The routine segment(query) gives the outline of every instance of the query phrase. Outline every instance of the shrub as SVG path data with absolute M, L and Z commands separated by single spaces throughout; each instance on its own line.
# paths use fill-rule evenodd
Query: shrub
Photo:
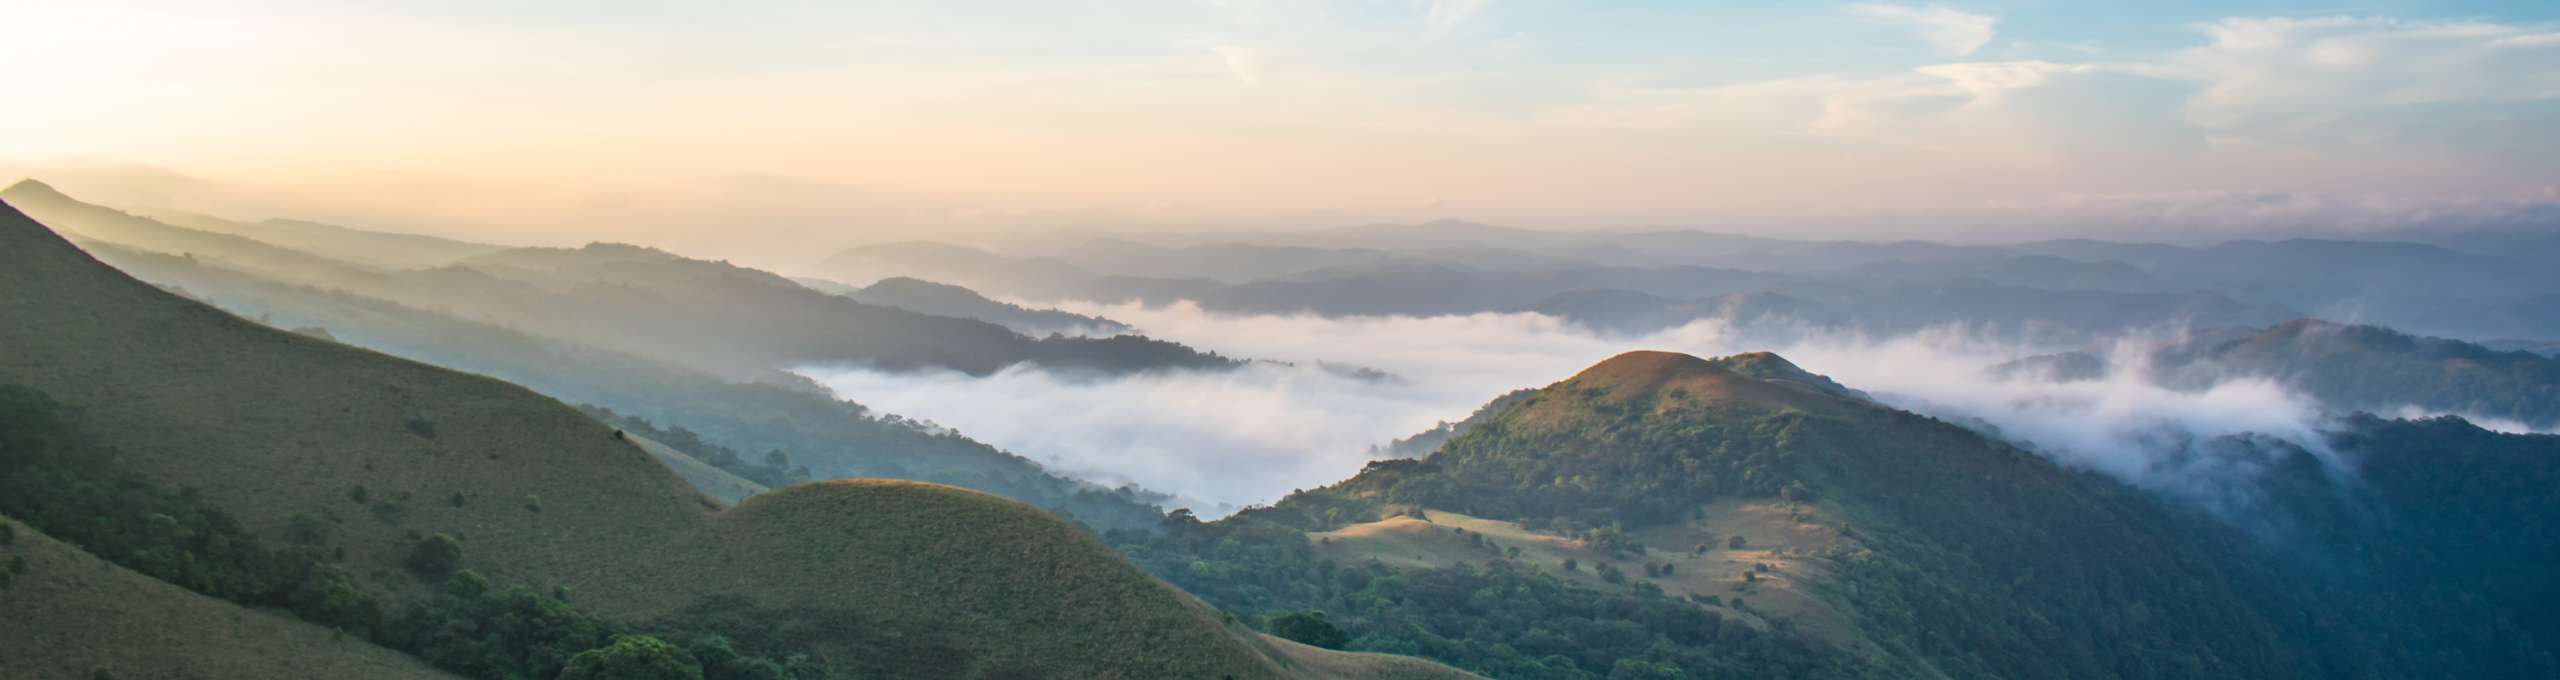
M 1266 629 L 1273 635 L 1301 643 L 1328 649 L 1342 649 L 1350 640 L 1348 634 L 1330 622 L 1322 611 L 1306 610 L 1275 615 L 1266 622 Z
M 423 576 L 441 578 L 451 573 L 462 557 L 462 548 L 458 540 L 449 534 L 439 533 L 420 540 L 409 553 L 406 563 L 411 570 Z
M 323 520 L 308 514 L 297 513 L 288 520 L 283 536 L 290 542 L 303 545 L 317 545 L 324 542 L 327 534 L 328 526 Z
M 433 422 L 421 416 L 412 416 L 405 424 L 406 429 L 417 436 L 428 439 L 434 439 L 436 435 L 436 429 Z
M 558 680 L 703 680 L 703 669 L 690 655 L 659 639 L 644 635 L 619 635 L 607 646 L 588 650 L 573 656 L 558 676 Z

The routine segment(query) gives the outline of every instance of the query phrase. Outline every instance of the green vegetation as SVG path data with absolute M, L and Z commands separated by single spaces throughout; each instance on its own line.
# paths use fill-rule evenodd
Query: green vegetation
M 0 513 L 22 518 L 113 563 L 196 592 L 248 606 L 277 608 L 312 622 L 338 628 L 415 655 L 441 668 L 475 678 L 553 677 L 581 650 L 608 649 L 589 670 L 621 670 L 626 638 L 598 648 L 606 634 L 623 628 L 521 587 L 495 593 L 475 572 L 455 573 L 444 594 L 391 619 L 382 599 L 360 590 L 337 560 L 314 548 L 269 549 L 228 514 L 211 506 L 193 489 L 166 490 L 114 469 L 111 456 L 81 434 L 60 405 L 38 390 L 0 384 Z M 452 535 L 436 534 L 419 540 L 405 563 L 419 575 L 442 580 L 462 558 L 462 546 Z M 832 678 L 822 670 L 779 678 Z M 771 664 L 758 658 L 733 663 Z
M 2376 495 L 2339 487 L 2308 454 L 2235 463 L 2291 470 L 2269 495 L 2292 514 L 2273 542 L 2095 474 L 2077 472 L 1947 423 L 1881 407 L 1760 354 L 1738 362 L 1636 352 L 1518 400 L 1420 460 L 1375 462 L 1355 478 L 1213 523 L 1173 522 L 1162 533 L 1115 532 L 1111 538 L 1144 566 L 1226 609 L 1260 617 L 1320 609 L 1352 638 L 1347 648 L 1412 653 L 1500 677 L 1642 677 L 1675 671 L 1689 677 L 1834 677 L 1932 675 L 1959 677 L 2533 677 L 2551 673 L 2553 630 L 2522 608 L 2560 600 L 2534 570 L 2560 565 L 2543 515 L 2560 505 L 2550 439 L 2373 426 L 2339 446 L 2359 453 Z M 1517 523 L 1600 550 L 1656 528 L 1691 521 L 1707 504 L 1736 499 L 1795 504 L 1814 502 L 1845 540 L 1818 554 L 1789 554 L 1821 575 L 1808 584 L 1759 562 L 1716 576 L 1757 602 L 1776 583 L 1810 588 L 1849 616 L 1864 654 L 1803 641 L 1782 618 L 1765 629 L 1742 625 L 1743 597 L 1690 594 L 1679 601 L 1656 595 L 1660 566 L 1635 574 L 1602 560 L 1560 560 L 1567 574 L 1539 572 L 1491 550 L 1480 563 L 1422 569 L 1321 560 L 1305 534 L 1434 508 Z M 2477 537 L 2513 532 L 2521 550 L 2480 549 Z M 1587 588 L 1558 580 L 1578 569 L 1603 581 Z M 1730 550 L 1763 547 L 1735 532 L 1721 542 Z M 1577 626 L 1581 612 L 1616 612 Z
M 1322 611 L 1309 610 L 1275 615 L 1266 620 L 1264 629 L 1277 637 L 1328 649 L 1342 649 L 1349 641 L 1349 635 L 1329 622 Z
M 617 637 L 607 646 L 582 652 L 573 657 L 558 676 L 558 680 L 704 680 L 704 671 L 691 655 L 655 638 L 644 636 L 624 635 Z
M 434 578 L 441 578 L 451 573 L 461 560 L 462 548 L 458 540 L 448 534 L 438 533 L 420 540 L 410 553 L 406 563 L 411 570 L 423 576 Z
M 448 667 L 471 662 L 478 677 L 554 677 L 577 653 L 610 645 L 615 635 L 646 635 L 686 650 L 710 678 L 698 651 L 722 647 L 804 678 L 802 656 L 827 673 L 893 677 L 1134 677 L 1152 674 L 1249 679 L 1332 676 L 1443 678 L 1454 674 L 1414 662 L 1325 652 L 1258 636 L 1123 561 L 1091 535 L 1029 506 L 955 488 L 891 482 L 806 484 L 721 511 L 613 429 L 558 402 L 493 379 L 448 371 L 249 322 L 119 275 L 8 210 L 0 214 L 0 343 L 0 383 L 24 386 L 12 402 L 61 405 L 29 421 L 69 427 L 8 427 L 13 470 L 7 500 L 34 510 L 15 519 L 80 540 L 117 564 L 131 563 L 205 591 L 281 600 L 273 607 L 344 627 L 350 650 L 369 639 Z M 227 624 L 201 618 L 152 628 L 172 635 L 47 637 L 47 669 L 90 658 L 221 658 L 195 641 L 220 638 Z M 503 577 L 510 586 L 454 575 L 440 588 L 404 568 L 421 541 L 442 532 L 464 547 L 457 566 Z M 144 590 L 106 602 L 110 607 L 159 606 L 184 589 Z M 50 595 L 64 582 L 42 561 L 31 569 Z M 771 624 L 729 635 L 705 621 Z M 687 615 L 718 601 L 731 603 L 724 618 Z M 29 631 L 7 626 L 14 664 Z M 32 446 L 60 434 L 83 442 L 66 449 Z M 433 422 L 432 440 L 408 430 L 413 417 Z M 0 605 L 11 608 L 26 588 L 22 579 Z M 539 514 L 507 501 L 514 498 L 539 499 Z M 89 630 L 89 625 L 57 615 L 46 622 Z
M 1240 615 L 1267 619 L 1266 630 L 1282 637 L 1308 634 L 1304 624 L 1311 611 L 1324 611 L 1322 622 L 1348 637 L 1342 649 L 1422 656 L 1498 678 L 1607 678 L 1621 660 L 1641 660 L 1684 668 L 1691 678 L 1858 677 L 1866 664 L 1796 636 L 1765 631 L 1727 619 L 1725 614 L 1637 589 L 1601 590 L 1574 585 L 1508 560 L 1494 559 L 1461 568 L 1397 569 L 1376 563 L 1341 564 L 1319 557 L 1300 531 L 1248 517 L 1209 523 L 1169 523 L 1162 532 L 1114 531 L 1110 539 L 1133 560 L 1189 591 Z
M 663 429 L 645 418 L 621 414 L 603 406 L 585 405 L 580 408 L 600 420 L 670 446 L 723 470 L 768 488 L 776 488 L 812 480 L 811 471 L 805 466 L 795 466 L 787 453 L 779 449 L 769 450 L 759 461 L 751 462 L 734 450 L 703 439 L 696 433 L 679 425 L 672 425 Z
M 565 400 L 613 409 L 616 419 L 683 424 L 703 442 L 734 451 L 789 451 L 793 468 L 808 467 L 812 478 L 880 477 L 941 483 L 997 494 L 1067 515 L 1098 529 L 1151 526 L 1162 516 L 1155 506 L 1162 496 L 1131 487 L 1108 489 L 1051 474 L 1032 461 L 963 437 L 835 399 L 818 386 L 790 373 L 762 373 L 747 381 L 735 381 L 661 362 L 339 291 L 283 284 L 224 268 L 220 261 L 159 255 L 103 244 L 89 244 L 91 252 L 144 279 L 189 290 L 242 315 L 270 317 L 282 325 L 324 325 L 339 330 L 344 341 L 427 362 L 466 369 L 517 382 Z

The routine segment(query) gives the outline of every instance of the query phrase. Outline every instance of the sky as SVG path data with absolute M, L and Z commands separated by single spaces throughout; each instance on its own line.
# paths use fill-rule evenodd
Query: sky
M 1311 228 L 1448 218 L 1563 229 L 1688 227 L 1825 237 L 2002 239 L 2141 229 L 2167 219 L 2258 230 L 2273 221 L 2387 226 L 2475 214 L 2488 221 L 2560 198 L 2560 4 L 2544 2 L 1562 2 L 1535 0 L 818 3 L 520 2 L 0 0 L 11 20 L 0 45 L 0 181 L 30 175 L 108 204 L 249 218 L 284 216 L 530 244 L 623 240 L 769 262 L 862 242 L 1027 229 Z

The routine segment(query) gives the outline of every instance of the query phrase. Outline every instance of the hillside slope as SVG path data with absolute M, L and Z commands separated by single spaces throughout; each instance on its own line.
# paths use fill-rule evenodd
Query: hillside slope
M 167 223 L 196 230 L 239 236 L 336 260 L 387 270 L 401 270 L 439 266 L 509 248 L 504 246 L 419 235 L 366 230 L 305 221 L 280 219 L 246 222 L 192 214 L 149 213 L 154 218 Z
M 1220 521 L 1204 540 L 1254 540 L 1271 553 L 1314 539 L 1317 552 L 1407 560 L 1412 580 L 1527 569 L 1645 601 L 1654 591 L 1688 598 L 1726 623 L 1799 629 L 1876 665 L 1866 670 L 1808 665 L 1795 672 L 1809 677 L 1908 676 L 2043 678 L 2110 677 L 2417 677 L 2437 672 L 2486 677 L 2531 669 L 2542 653 L 2528 634 L 2491 635 L 2504 614 L 2470 605 L 2420 606 L 2408 593 L 2330 577 L 2292 549 L 2105 477 L 2072 469 L 1949 423 L 1877 405 L 1766 353 L 1711 360 L 1660 352 L 1633 352 L 1611 359 L 1513 402 L 1420 460 L 1377 462 L 1350 480 Z M 1219 603 L 1280 584 L 1158 571 Z M 1693 674 L 1716 672 L 1716 639 L 1672 642 L 1705 652 L 1676 662 Z M 2489 601 L 2537 592 L 2501 580 L 2459 592 Z M 2360 536 L 2391 536 L 2333 512 L 2324 528 Z M 1132 545 L 1152 565 L 1182 564 L 1155 552 L 1182 547 L 1159 541 Z M 1449 650 L 1450 657 L 1494 667 L 1523 662 L 1475 651 Z M 2458 614 L 2485 622 L 2446 634 L 2420 633 Z M 1214 559 L 1228 550 L 1211 544 L 1186 559 Z M 2520 500 L 2501 493 L 2477 502 L 2487 508 Z M 1534 635 L 1498 640 L 1518 648 Z M 1282 538 L 1275 528 L 1314 533 Z
M 241 236 L 185 228 L 83 202 L 30 179 L 0 192 L 0 197 L 67 233 L 158 253 L 215 259 L 232 268 L 287 283 L 333 289 L 503 323 L 545 336 L 635 354 L 731 377 L 816 364 L 851 364 L 898 370 L 942 368 L 983 375 L 1024 361 L 1058 369 L 1116 373 L 1168 369 L 1216 369 L 1237 366 L 1233 360 L 1142 336 L 1034 338 L 980 320 L 935 316 L 816 292 L 773 273 L 623 244 L 593 244 L 580 248 L 508 248 L 425 269 L 396 270 L 365 267 Z
M 0 621 L 7 621 L 9 649 L 2 675 L 14 678 L 164 678 L 187 677 L 252 678 L 314 677 L 379 678 L 390 680 L 452 680 L 457 677 L 428 667 L 419 661 L 319 625 L 201 595 L 111 564 L 0 514 L 11 540 L 0 542 L 0 562 L 24 565 L 11 575 L 0 575 Z
M 48 454 L 103 465 L 223 514 L 219 523 L 260 538 L 288 536 L 331 547 L 355 590 L 342 597 L 375 599 L 394 609 L 434 600 L 434 580 L 417 576 L 422 535 L 452 537 L 461 548 L 436 568 L 461 568 L 495 582 L 545 587 L 610 620 L 706 626 L 764 652 L 821 654 L 845 671 L 944 677 L 1295 677 L 1305 663 L 1121 560 L 1072 526 L 1030 507 L 975 493 L 915 484 L 851 483 L 795 487 L 723 512 L 639 449 L 575 409 L 498 380 L 461 374 L 256 324 L 151 287 L 105 267 L 15 210 L 0 210 L 0 347 L 0 383 L 58 400 L 88 444 Z M 847 626 L 781 627 L 789 636 L 756 626 L 776 620 L 818 620 Z
M 348 344 L 510 381 L 568 401 L 604 405 L 619 412 L 694 431 L 710 441 L 751 455 L 780 449 L 822 478 L 886 477 L 943 483 L 993 493 L 1066 514 L 1100 528 L 1152 525 L 1162 515 L 1143 491 L 1106 489 L 1051 473 L 1032 461 L 956 434 L 932 430 L 841 400 L 796 376 L 772 372 L 740 382 L 671 364 L 435 311 L 338 291 L 280 283 L 220 266 L 221 261 L 160 255 L 109 244 L 85 242 L 91 254 L 137 278 L 179 290 L 234 313 L 285 328 L 321 327 Z

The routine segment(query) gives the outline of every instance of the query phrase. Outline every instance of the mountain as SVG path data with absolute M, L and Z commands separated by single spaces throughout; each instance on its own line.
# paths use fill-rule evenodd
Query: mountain
M 1378 461 L 1347 481 L 1156 538 L 1115 532 L 1124 551 L 1186 589 L 1243 612 L 1323 605 L 1367 649 L 1408 649 L 1494 676 L 1596 676 L 1619 672 L 1744 673 L 1731 659 L 1760 659 L 1759 674 L 1801 677 L 2532 677 L 2550 673 L 2560 635 L 2526 614 L 2554 596 L 2529 575 L 2560 560 L 2537 541 L 2548 479 L 2560 469 L 2560 439 L 2475 433 L 2426 445 L 2401 422 L 2337 436 L 2345 473 L 2398 477 L 2380 492 L 2349 487 L 2313 453 L 2231 442 L 2255 457 L 2232 462 L 2280 471 L 2271 512 L 2295 518 L 2267 535 L 2092 472 L 2078 471 L 1960 426 L 1882 406 L 1768 353 L 1714 359 L 1633 351 L 1519 398 L 1419 460 Z M 2497 508 L 2514 508 L 2527 542 L 2474 559 L 2455 554 L 2454 536 L 2495 534 Z M 1654 636 L 1649 649 L 1573 627 L 1586 606 L 1634 612 L 1621 636 Z M 1247 572 L 1249 558 L 1291 564 L 1369 563 L 1357 580 L 1295 577 L 1287 567 Z M 1394 605 L 1367 603 L 1381 578 L 1424 592 Z M 1486 587 L 1540 595 L 1505 604 L 1464 597 Z M 2462 571 L 2421 588 L 2393 585 L 2438 567 Z M 2468 496 L 2456 480 L 2473 473 L 2506 476 Z M 2463 467 L 2420 474 L 2408 466 L 2435 457 Z M 1552 620 L 1539 627 L 1467 622 Z M 1542 649 L 1579 649 L 1582 655 L 1541 656 Z
M 2196 346 L 2170 347 L 2156 363 L 2177 367 L 2178 377 L 2194 383 L 2233 373 L 2272 377 L 2337 409 L 2392 413 L 2408 405 L 2435 412 L 2508 419 L 2537 427 L 2560 426 L 2560 359 L 2523 351 L 2500 352 L 2457 340 L 2413 336 L 2377 326 L 2342 324 L 2306 319 L 2274 326 L 2244 338 Z
M 1039 337 L 1055 334 L 1090 336 L 1110 336 L 1131 333 L 1134 329 L 1124 324 L 1107 319 L 1045 309 L 1037 310 L 989 299 L 967 288 L 904 277 L 891 277 L 862 288 L 838 293 L 868 304 L 896 308 L 939 316 L 973 319 L 1001 325 L 1026 336 Z
M 77 238 L 217 261 L 223 266 L 294 284 L 336 289 L 423 308 L 447 310 L 557 338 L 678 363 L 722 375 L 744 375 L 821 363 L 865 365 L 894 370 L 942 368 L 983 375 L 1023 361 L 1064 370 L 1113 372 L 1234 367 L 1238 362 L 1171 343 L 1132 336 L 1107 338 L 1029 338 L 998 325 L 877 306 L 818 292 L 767 272 L 627 245 L 598 243 L 581 248 L 511 248 L 423 270 L 377 270 L 238 236 L 183 228 L 77 201 L 29 180 L 0 195 Z
M 2560 357 L 2560 341 L 2528 340 L 2507 339 L 2480 342 L 2481 346 L 2498 351 L 2525 351 L 2548 356 Z
M 2207 326 L 2260 325 L 2297 317 L 2298 313 L 2278 307 L 2252 305 L 2210 292 L 2163 293 L 2025 288 L 1970 280 L 1939 283 L 1889 284 L 1870 289 L 1817 291 L 1801 295 L 1769 292 L 1737 293 L 1684 301 L 1630 290 L 1584 290 L 1550 296 L 1527 309 L 1607 332 L 1639 336 L 1702 320 L 1722 321 L 1742 330 L 1778 335 L 1829 330 L 1891 335 L 1956 324 L 1986 334 L 2046 341 L 2064 341 L 2111 337 L 2127 331 L 2176 324 Z
M 1836 327 L 1848 320 L 1818 302 L 1779 293 L 1738 293 L 1694 300 L 1675 300 L 1645 293 L 1623 290 L 1584 290 L 1552 295 L 1530 306 L 1527 310 L 1560 318 L 1603 332 L 1626 335 L 1641 335 L 1678 327 L 1698 320 L 1715 320 L 1746 328 L 1791 324 Z
M 665 427 L 671 440 L 699 438 L 701 445 L 684 442 L 693 454 L 728 448 L 759 459 L 777 451 L 818 478 L 883 477 L 933 482 L 978 490 L 1032 504 L 1100 528 L 1151 525 L 1160 519 L 1156 496 L 1134 488 L 1108 489 L 1053 474 L 1027 459 L 950 432 L 845 402 L 803 377 L 776 371 L 734 378 L 455 315 L 332 290 L 285 284 L 217 266 L 215 262 L 147 253 L 109 244 L 91 243 L 89 253 L 131 275 L 277 327 L 323 329 L 338 341 L 432 364 L 475 372 L 521 384 L 558 398 L 613 409 L 617 425 L 646 433 Z
M 965 246 L 927 242 L 902 242 L 854 247 L 819 261 L 814 270 L 832 279 L 863 286 L 883 279 L 903 277 L 951 283 L 1002 296 L 1023 297 L 1030 291 L 1076 287 L 1098 275 L 1054 258 L 1020 259 Z
M 381 279 L 381 272 L 239 236 L 183 228 L 77 200 L 35 180 L 25 180 L 0 191 L 0 201 L 90 238 L 139 246 L 167 254 L 218 259 L 234 263 L 240 267 L 331 285 L 357 285 Z
M 29 678 L 280 677 L 355 677 L 409 680 L 454 680 L 458 678 L 393 650 L 348 637 L 324 626 L 200 594 L 108 562 L 0 514 L 0 561 L 11 565 L 0 573 L 0 616 L 11 624 L 0 638 L 10 641 L 9 675 Z
M 1456 674 L 1408 660 L 1340 655 L 1264 638 L 1124 562 L 1093 536 L 1028 506 L 950 487 L 905 482 L 853 481 L 791 486 L 722 511 L 610 427 L 523 388 L 259 325 L 159 290 L 102 265 L 14 209 L 0 210 L 0 346 L 0 417 L 6 420 L 0 513 L 131 570 L 231 602 L 291 612 L 449 669 L 481 677 L 552 676 L 564 665 L 615 660 L 737 673 L 756 667 L 808 677 L 1307 677 L 1329 669 L 1337 676 L 1451 678 Z M 184 655 L 191 641 L 233 636 L 231 617 L 154 620 L 150 638 L 51 638 L 50 658 Z M 169 606 L 166 588 L 129 592 L 136 606 Z M 39 629 L 2 628 L 12 650 L 33 644 Z
M 2560 358 L 2524 350 L 2498 350 L 2458 340 L 2410 335 L 2384 327 L 2301 319 L 2262 328 L 2198 333 L 2151 348 L 2148 359 L 2155 379 L 2175 387 L 2198 388 L 2235 377 L 2266 377 L 2315 399 L 2333 411 L 2398 415 L 2407 409 L 2514 423 L 2528 428 L 2560 428 Z M 1992 368 L 1995 373 L 2037 375 L 2064 380 L 2095 379 L 2111 368 L 2106 360 L 2088 351 L 2031 357 Z
M 2508 308 L 2537 296 L 2560 293 L 2560 274 L 2529 260 L 2461 252 L 2422 243 L 2294 239 L 2279 241 L 2234 241 L 2200 248 L 2077 241 L 2059 241 L 2013 246 L 2014 251 L 2086 260 L 2117 260 L 2134 265 L 2162 279 L 2217 291 L 2237 298 L 2303 310 L 2318 315 L 2352 316 L 2395 327 L 2445 334 L 2482 337 L 2560 335 L 2551 317 L 2514 314 Z
M 307 221 L 280 219 L 245 222 L 187 213 L 168 213 L 152 215 L 161 222 L 201 231 L 234 235 L 336 260 L 387 270 L 418 269 L 446 265 L 465 259 L 506 250 L 508 246 L 469 242 L 421 235 L 366 230 Z

